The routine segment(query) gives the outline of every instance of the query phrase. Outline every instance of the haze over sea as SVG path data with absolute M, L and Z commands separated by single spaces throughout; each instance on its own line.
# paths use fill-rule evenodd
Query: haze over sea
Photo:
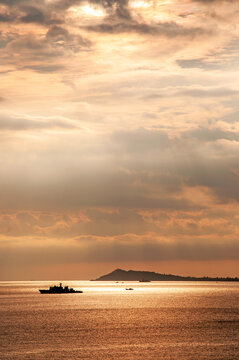
M 38 288 L 47 288 L 56 282 L 23 281 L 11 282 L 0 282 L 0 324 L 1 360 L 56 360 L 95 359 L 99 360 L 108 359 L 138 359 L 149 360 L 153 359 L 172 360 L 238 360 L 239 348 L 239 307 L 238 303 L 239 293 L 239 283 L 193 282 L 153 282 L 149 283 L 127 282 L 122 283 L 108 282 L 68 281 L 62 283 L 84 291 L 83 294 L 48 294 L 40 295 Z M 127 291 L 126 287 L 133 287 L 133 291 Z

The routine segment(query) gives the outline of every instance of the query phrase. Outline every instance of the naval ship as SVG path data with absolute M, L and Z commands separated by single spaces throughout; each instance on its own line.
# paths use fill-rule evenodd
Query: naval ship
M 69 288 L 68 286 L 63 287 L 61 282 L 59 285 L 60 286 L 54 285 L 55 286 L 50 286 L 49 289 L 45 290 L 46 289 L 39 289 L 40 293 L 43 294 L 59 294 L 76 293 L 83 293 L 83 291 L 79 290 L 74 290 L 73 288 Z

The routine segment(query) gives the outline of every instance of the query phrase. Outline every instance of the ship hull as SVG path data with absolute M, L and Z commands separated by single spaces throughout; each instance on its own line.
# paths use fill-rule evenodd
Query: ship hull
M 41 289 L 38 291 L 42 294 L 70 294 L 79 293 L 83 293 L 83 291 L 71 291 L 65 292 L 67 291 L 63 292 L 65 291 L 52 291 Z

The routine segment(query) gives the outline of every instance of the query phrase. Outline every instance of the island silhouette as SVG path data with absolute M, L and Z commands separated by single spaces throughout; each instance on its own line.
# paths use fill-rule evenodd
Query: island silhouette
M 154 272 L 146 271 L 140 271 L 128 270 L 128 271 L 121 269 L 116 269 L 108 274 L 100 276 L 100 277 L 91 281 L 138 281 L 142 282 L 157 281 L 239 281 L 238 277 L 233 278 L 229 277 L 211 277 L 205 276 L 201 277 L 183 276 L 168 274 L 163 274 Z

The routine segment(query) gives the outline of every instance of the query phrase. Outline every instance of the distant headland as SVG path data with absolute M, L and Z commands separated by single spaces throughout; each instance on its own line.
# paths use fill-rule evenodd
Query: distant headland
M 239 281 L 238 277 L 234 278 L 226 277 L 206 277 L 208 276 L 201 277 L 183 276 L 168 274 L 163 274 L 154 272 L 144 271 L 140 271 L 116 269 L 110 273 L 99 277 L 99 278 L 92 280 L 93 281 L 147 281 L 203 281 L 232 281 L 236 282 Z

